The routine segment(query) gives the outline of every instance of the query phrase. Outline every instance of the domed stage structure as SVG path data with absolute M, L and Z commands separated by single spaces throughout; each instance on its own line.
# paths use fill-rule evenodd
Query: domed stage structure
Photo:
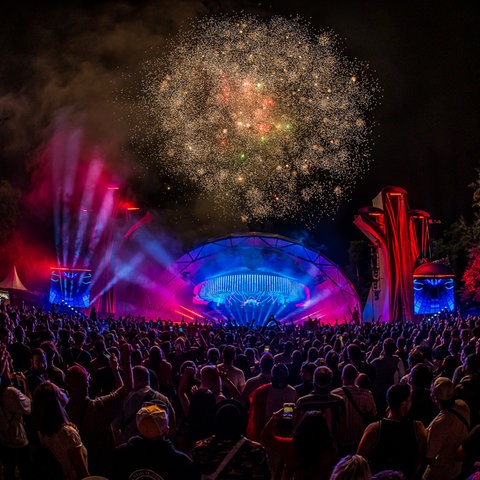
M 211 319 L 230 318 L 241 324 L 254 323 L 262 326 L 272 315 L 279 321 L 291 319 L 295 322 L 302 322 L 311 317 L 325 323 L 345 322 L 351 319 L 354 308 L 360 309 L 360 301 L 352 284 L 339 268 L 321 253 L 294 240 L 279 235 L 258 233 L 240 233 L 222 237 L 202 243 L 178 259 L 165 273 L 163 282 L 170 295 L 164 302 L 162 310 L 169 310 L 174 316 L 182 315 L 189 321 L 202 316 Z

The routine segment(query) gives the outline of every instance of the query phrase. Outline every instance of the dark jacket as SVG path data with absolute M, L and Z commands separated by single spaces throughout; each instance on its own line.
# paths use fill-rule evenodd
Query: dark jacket
M 147 440 L 141 437 L 132 437 L 127 443 L 120 446 L 115 450 L 114 468 L 111 480 L 195 480 L 200 477 L 196 472 L 190 458 L 185 454 L 175 449 L 172 443 L 168 440 L 159 440 L 155 441 Z

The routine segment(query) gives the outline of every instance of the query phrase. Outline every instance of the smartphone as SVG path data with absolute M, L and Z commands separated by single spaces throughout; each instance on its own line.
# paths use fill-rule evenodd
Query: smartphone
M 293 416 L 295 408 L 295 403 L 283 403 L 283 409 L 282 416 L 278 424 L 277 430 L 277 434 L 281 437 L 292 437 L 293 421 Z
M 268 345 L 264 347 L 264 353 L 268 353 L 270 352 L 270 348 Z
M 181 327 L 179 327 L 179 332 L 182 333 L 183 332 L 183 328 Z
M 282 418 L 288 420 L 293 418 L 293 415 L 295 407 L 295 403 L 284 403 L 283 405 L 283 409 Z

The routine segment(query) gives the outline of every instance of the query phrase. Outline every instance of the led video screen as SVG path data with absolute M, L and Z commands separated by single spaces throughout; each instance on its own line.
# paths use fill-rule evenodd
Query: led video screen
M 453 278 L 418 278 L 414 279 L 414 314 L 435 314 L 443 311 L 452 312 L 455 310 L 454 295 L 454 282 Z
M 49 302 L 53 304 L 65 304 L 72 307 L 83 308 L 88 308 L 90 305 L 90 290 L 92 275 L 91 270 L 83 269 L 77 269 L 60 267 L 54 268 L 51 271 Z

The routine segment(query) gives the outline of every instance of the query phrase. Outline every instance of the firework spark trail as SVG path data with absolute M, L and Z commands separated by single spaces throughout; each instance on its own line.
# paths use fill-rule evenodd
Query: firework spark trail
M 251 17 L 236 18 L 211 18 L 197 23 L 178 40 L 168 58 L 148 67 L 150 71 L 146 85 L 147 120 L 160 140 L 159 165 L 169 174 L 192 181 L 218 205 L 237 211 L 244 221 L 289 217 L 306 206 L 317 215 L 334 213 L 343 198 L 347 197 L 358 177 L 368 166 L 371 129 L 367 118 L 375 103 L 375 82 L 364 74 L 365 67 L 342 56 L 332 34 L 312 35 L 302 22 L 275 17 L 268 22 Z

